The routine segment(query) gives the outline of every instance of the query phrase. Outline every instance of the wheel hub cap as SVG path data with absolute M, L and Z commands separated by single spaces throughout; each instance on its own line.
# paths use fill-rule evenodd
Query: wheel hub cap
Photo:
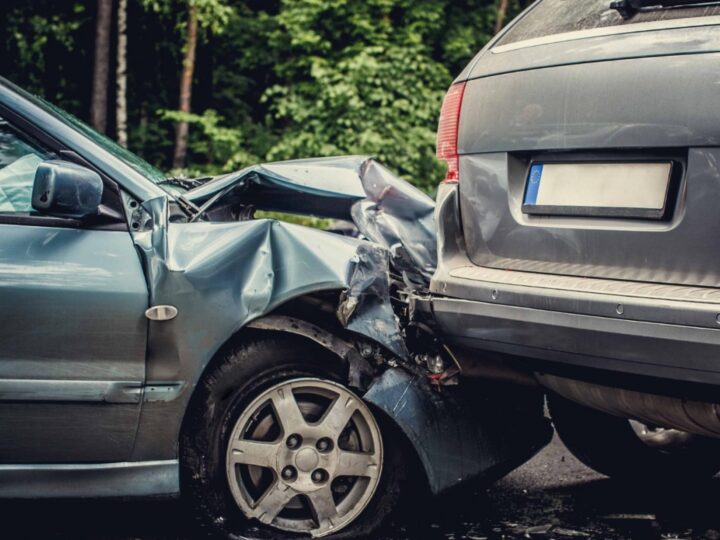
M 317 451 L 311 448 L 305 448 L 298 452 L 295 461 L 297 467 L 301 472 L 309 473 L 313 471 L 318 467 L 320 460 Z

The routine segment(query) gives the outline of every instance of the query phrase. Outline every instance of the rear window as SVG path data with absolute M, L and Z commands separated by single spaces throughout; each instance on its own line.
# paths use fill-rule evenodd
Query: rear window
M 657 9 L 637 12 L 631 19 L 625 20 L 616 10 L 608 8 L 612 0 L 542 0 L 495 45 L 498 46 L 562 33 L 659 21 L 720 15 L 720 5 Z

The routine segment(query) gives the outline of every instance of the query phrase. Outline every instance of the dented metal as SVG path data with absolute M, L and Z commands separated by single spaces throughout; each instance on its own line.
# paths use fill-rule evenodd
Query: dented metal
M 280 315 L 269 315 L 248 323 L 249 328 L 284 332 L 303 336 L 313 341 L 347 362 L 348 368 L 348 386 L 354 389 L 363 391 L 367 390 L 370 383 L 375 375 L 375 371 L 366 358 L 350 343 L 326 330 L 309 322 L 292 317 Z
M 390 250 L 397 271 L 426 284 L 434 272 L 436 264 L 436 237 L 433 216 L 435 205 L 433 200 L 423 192 L 399 178 L 375 160 L 366 156 L 346 156 L 340 157 L 307 159 L 257 165 L 215 179 L 183 195 L 187 200 L 201 207 L 195 220 L 237 217 L 249 206 L 270 210 L 320 216 L 353 221 L 362 236 Z
M 271 219 L 251 219 L 248 207 L 319 214 L 330 217 L 351 218 L 351 208 L 358 202 L 375 204 L 374 222 L 388 224 L 402 221 L 386 244 L 405 248 L 404 253 L 422 253 L 417 238 L 423 239 L 426 251 L 431 251 L 427 227 L 415 236 L 408 233 L 411 216 L 431 212 L 432 201 L 420 192 L 404 188 L 402 182 L 370 159 L 350 157 L 261 165 L 213 180 L 184 194 L 188 202 L 200 208 L 193 219 L 177 219 L 170 206 L 172 199 L 159 197 L 140 203 L 143 227 L 133 233 L 133 240 L 142 256 L 151 306 L 173 305 L 178 315 L 170 320 L 151 320 L 148 335 L 147 384 L 176 380 L 189 381 L 176 400 L 146 403 L 141 415 L 135 454 L 139 458 L 149 455 L 174 456 L 166 441 L 178 440 L 180 422 L 158 422 L 157 418 L 181 417 L 195 385 L 210 360 L 225 343 L 253 321 L 260 321 L 293 300 L 318 293 L 334 294 L 337 321 L 347 332 L 365 341 L 373 357 L 411 361 L 401 320 L 393 306 L 390 289 L 396 284 L 396 259 L 387 247 L 364 236 L 354 238 Z M 348 364 L 352 384 L 363 391 L 372 379 L 360 353 L 347 351 L 340 355 Z M 277 318 L 255 323 L 255 328 L 278 322 Z
M 208 309 L 207 317 L 223 319 L 214 329 L 204 331 L 215 336 L 211 342 L 205 341 L 202 348 L 214 350 L 231 335 L 250 321 L 268 313 L 290 299 L 313 292 L 335 290 L 344 292 L 339 308 L 344 326 L 379 342 L 397 356 L 407 356 L 397 318 L 390 304 L 388 255 L 384 249 L 369 242 L 269 219 L 229 223 L 198 222 L 194 223 L 167 223 L 167 202 L 161 199 L 147 202 L 144 207 L 152 217 L 153 227 L 148 231 L 136 233 L 135 241 L 144 254 L 146 272 L 150 286 L 150 298 L 153 305 L 173 304 L 180 314 L 177 320 L 189 322 L 190 327 L 180 328 L 176 338 L 182 342 L 187 338 L 183 333 L 194 334 L 203 311 Z M 181 317 L 186 311 L 193 316 Z
M 529 459 L 549 442 L 552 436 L 552 428 L 542 414 L 542 393 L 512 388 L 473 384 L 460 386 L 440 393 L 433 388 L 422 374 L 397 368 L 386 371 L 376 379 L 364 398 L 394 420 L 414 447 L 428 480 L 431 491 L 438 494 L 470 478 L 497 479 Z

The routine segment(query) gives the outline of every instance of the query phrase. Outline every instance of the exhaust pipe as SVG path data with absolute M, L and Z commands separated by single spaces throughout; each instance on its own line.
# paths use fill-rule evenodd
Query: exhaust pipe
M 720 405 L 714 403 L 700 402 L 610 387 L 551 375 L 536 373 L 536 378 L 542 386 L 565 398 L 585 406 L 616 416 L 634 419 L 646 424 L 679 430 L 709 437 L 720 438 Z

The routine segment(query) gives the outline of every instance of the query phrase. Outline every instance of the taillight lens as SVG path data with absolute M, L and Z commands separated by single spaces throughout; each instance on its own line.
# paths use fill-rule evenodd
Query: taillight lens
M 457 182 L 459 178 L 458 137 L 458 132 L 460 115 L 466 82 L 462 82 L 451 86 L 444 99 L 441 110 L 437 134 L 437 157 L 446 162 L 448 167 L 444 182 Z

